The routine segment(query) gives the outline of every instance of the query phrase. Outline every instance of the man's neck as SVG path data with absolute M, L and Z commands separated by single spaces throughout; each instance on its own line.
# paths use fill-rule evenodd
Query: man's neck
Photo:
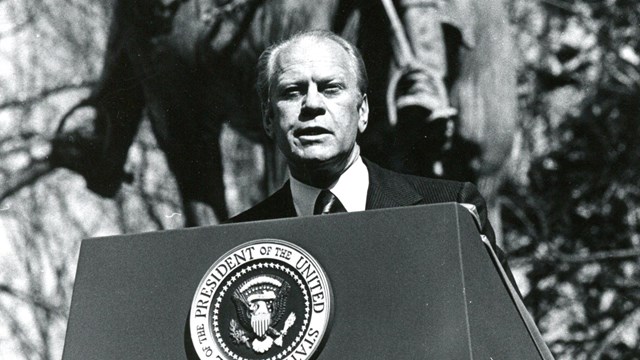
M 330 190 L 339 200 L 344 207 L 348 212 L 357 211 L 364 211 L 366 208 L 366 203 L 369 186 L 369 174 L 367 168 L 359 156 L 348 169 L 342 173 L 337 181 L 326 189 Z M 295 177 L 291 176 L 290 181 L 290 187 L 292 198 L 297 216 L 308 216 L 313 214 L 315 204 L 321 189 L 300 182 Z
M 290 165 L 290 172 L 292 177 L 301 182 L 310 186 L 322 189 L 326 189 L 332 186 L 340 177 L 360 156 L 359 146 L 356 144 L 350 153 L 349 156 L 344 159 L 337 159 L 319 164 L 303 164 L 300 166 L 294 166 Z

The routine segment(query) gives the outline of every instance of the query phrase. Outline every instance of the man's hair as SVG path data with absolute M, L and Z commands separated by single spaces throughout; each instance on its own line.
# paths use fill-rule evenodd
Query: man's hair
M 319 41 L 329 41 L 335 43 L 345 50 L 349 57 L 351 69 L 356 72 L 357 85 L 361 95 L 366 94 L 368 85 L 368 79 L 363 59 L 359 51 L 353 44 L 332 32 L 325 30 L 313 30 L 298 33 L 289 38 L 274 44 L 267 48 L 259 57 L 257 67 L 257 82 L 256 86 L 260 99 L 263 110 L 267 109 L 269 98 L 270 85 L 274 70 L 275 60 L 280 51 L 288 46 L 305 39 L 315 39 Z

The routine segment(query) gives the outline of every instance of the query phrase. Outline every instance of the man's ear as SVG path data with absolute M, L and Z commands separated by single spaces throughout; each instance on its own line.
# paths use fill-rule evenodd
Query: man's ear
M 359 117 L 358 126 L 359 133 L 363 133 L 365 130 L 368 124 L 369 108 L 368 103 L 368 99 L 366 94 L 363 94 L 362 100 L 360 104 L 358 109 L 359 113 Z
M 272 115 L 271 105 L 270 101 L 266 101 L 268 102 L 262 104 L 262 108 L 261 109 L 262 113 L 262 117 L 263 127 L 266 134 L 270 139 L 273 139 L 273 120 Z

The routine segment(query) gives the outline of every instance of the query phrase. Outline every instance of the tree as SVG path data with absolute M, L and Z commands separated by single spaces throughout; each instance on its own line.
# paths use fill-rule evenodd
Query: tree
M 8 24 L 0 28 L 0 154 L 0 184 L 6 185 L 14 181 L 16 174 L 27 172 L 35 176 L 23 178 L 28 181 L 9 197 L 0 203 L 0 337 L 0 358 L 59 359 L 62 350 L 80 239 L 92 236 L 178 227 L 182 222 L 179 215 L 169 217 L 177 206 L 174 182 L 162 175 L 168 172 L 148 128 L 144 126 L 132 151 L 129 165 L 134 173 L 141 176 L 112 201 L 106 201 L 85 190 L 83 182 L 78 176 L 64 170 L 49 172 L 44 158 L 49 151 L 49 141 L 56 131 L 57 121 L 71 105 L 86 95 L 98 76 L 102 57 L 108 20 L 109 2 L 95 1 L 41 1 L 37 2 L 3 1 L 0 5 L 0 24 Z
M 640 76 L 639 39 L 640 5 L 633 1 L 590 2 L 586 1 L 546 1 L 538 3 L 515 2 L 512 10 L 517 21 L 524 62 L 521 74 L 523 127 L 527 142 L 525 159 L 528 171 L 505 189 L 505 200 L 511 210 L 506 215 L 509 252 L 528 264 L 523 267 L 528 283 L 525 300 L 558 358 L 575 359 L 629 359 L 638 357 L 640 319 L 638 286 L 640 246 L 639 220 L 640 168 L 636 165 L 640 149 L 636 141 L 640 131 Z

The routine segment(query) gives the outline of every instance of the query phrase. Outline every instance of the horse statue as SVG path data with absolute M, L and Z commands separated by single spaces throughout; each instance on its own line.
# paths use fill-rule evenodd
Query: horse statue
M 258 98 L 254 88 L 257 57 L 269 45 L 302 30 L 315 29 L 331 30 L 355 42 L 362 51 L 370 76 L 371 125 L 361 140 L 364 155 L 388 167 L 424 175 L 456 177 L 452 160 L 468 155 L 470 165 L 477 158 L 482 159 L 474 172 L 481 179 L 497 178 L 511 146 L 515 122 L 515 69 L 507 18 L 500 0 L 420 0 L 420 6 L 439 3 L 435 29 L 441 29 L 441 45 L 446 51 L 446 65 L 442 77 L 455 112 L 425 130 L 404 132 L 390 119 L 387 88 L 396 71 L 400 71 L 396 49 L 398 41 L 392 26 L 398 22 L 383 7 L 391 2 L 352 0 L 116 0 L 101 77 L 89 97 L 70 110 L 62 119 L 49 161 L 52 167 L 66 167 L 83 175 L 89 188 L 103 196 L 113 196 L 128 177 L 124 170 L 124 164 L 140 123 L 146 114 L 158 143 L 176 180 L 182 199 L 187 226 L 217 223 L 228 217 L 223 174 L 220 135 L 225 124 L 239 131 L 246 139 L 263 145 L 266 172 L 263 182 L 255 185 L 265 196 L 281 184 L 285 176 L 284 162 L 262 132 Z M 88 135 L 65 131 L 65 120 L 81 106 L 95 109 L 92 133 Z M 404 1 L 395 3 L 401 24 L 410 13 Z M 449 134 L 441 139 L 434 138 L 436 133 Z

